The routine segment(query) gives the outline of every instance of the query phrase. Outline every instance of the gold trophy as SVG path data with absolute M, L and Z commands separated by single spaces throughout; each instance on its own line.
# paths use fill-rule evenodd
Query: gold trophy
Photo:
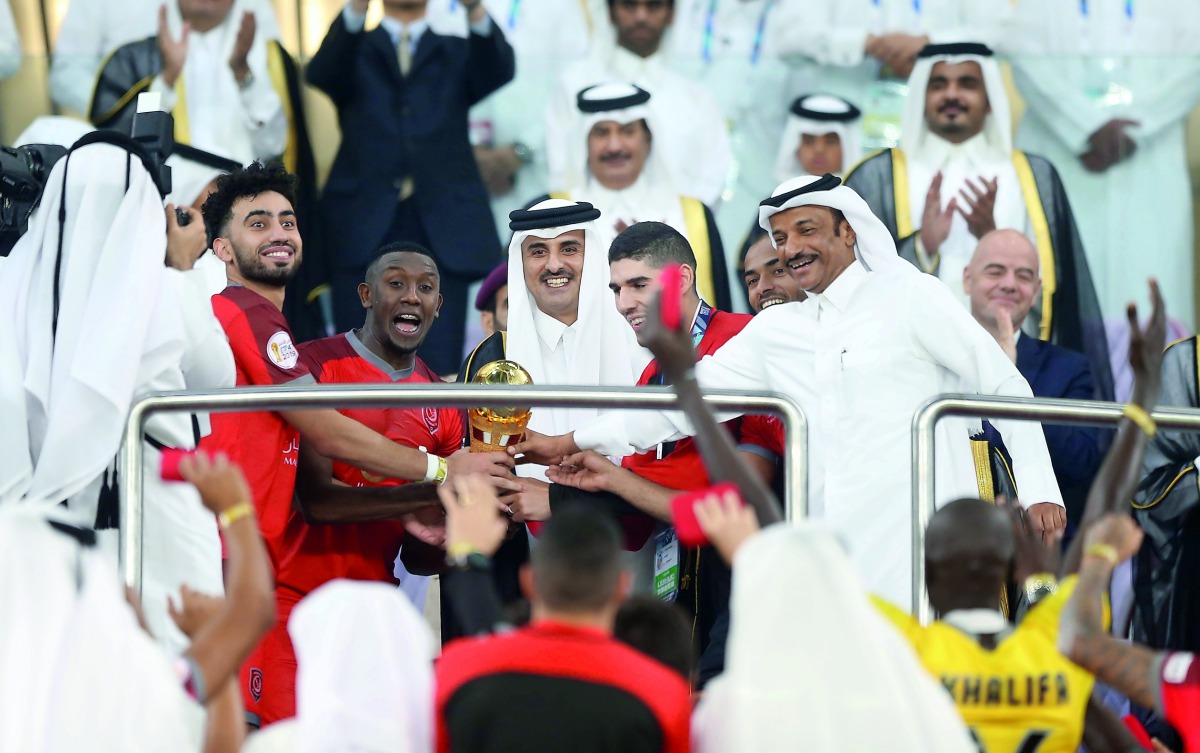
M 468 416 L 471 429 L 470 452 L 500 452 L 522 440 L 531 415 L 531 409 L 527 407 L 509 408 L 486 407 L 469 409 Z M 472 382 L 487 385 L 523 385 L 532 384 L 532 377 L 522 366 L 510 360 L 499 360 L 483 365 Z

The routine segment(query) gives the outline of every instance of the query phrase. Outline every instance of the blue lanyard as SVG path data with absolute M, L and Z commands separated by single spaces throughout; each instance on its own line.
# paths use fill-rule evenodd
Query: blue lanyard
M 511 0 L 509 13 L 506 25 L 509 31 L 514 31 L 518 16 L 521 0 Z M 459 0 L 451 0 L 450 9 L 452 13 L 457 10 L 459 4 Z
M 1127 22 L 1132 22 L 1134 15 L 1134 0 L 1125 0 L 1124 5 L 1124 13 Z M 1089 9 L 1088 0 L 1080 0 L 1080 11 L 1085 20 L 1089 14 Z
M 698 347 L 704 336 L 714 313 L 713 308 L 701 299 L 692 330 L 693 346 Z
M 719 0 L 710 0 L 710 2 L 705 21 L 702 44 L 702 58 L 707 65 L 712 63 L 712 45 L 714 33 L 715 17 L 716 10 Z M 753 46 L 750 58 L 751 65 L 756 65 L 760 58 L 765 35 L 767 17 L 776 0 L 767 0 L 757 22 Z

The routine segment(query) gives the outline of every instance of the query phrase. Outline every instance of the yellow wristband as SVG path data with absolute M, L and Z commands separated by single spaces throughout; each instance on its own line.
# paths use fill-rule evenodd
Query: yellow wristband
M 232 506 L 221 512 L 218 516 L 219 529 L 224 530 L 228 528 L 234 523 L 243 518 L 251 516 L 255 510 L 249 502 L 242 502 Z
M 448 472 L 448 462 L 445 458 L 437 457 L 437 470 L 433 482 L 440 485 L 446 480 Z
M 1100 543 L 1090 545 L 1085 551 L 1083 555 L 1098 557 L 1107 561 L 1112 567 L 1116 567 L 1120 561 L 1119 553 L 1116 548 L 1111 545 Z
M 447 547 L 447 559 L 450 560 L 465 557 L 471 554 L 479 553 L 479 549 L 475 545 L 465 542 L 458 542 Z
M 1156 423 L 1145 409 L 1135 404 L 1129 403 L 1123 408 L 1122 415 L 1137 424 L 1139 427 L 1148 438 L 1152 438 L 1155 436 L 1157 429 Z

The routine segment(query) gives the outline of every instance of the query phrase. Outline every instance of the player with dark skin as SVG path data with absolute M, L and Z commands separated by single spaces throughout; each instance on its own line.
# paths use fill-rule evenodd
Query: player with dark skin
M 401 251 L 380 256 L 370 266 L 358 290 L 366 314 L 363 326 L 355 332 L 367 348 L 397 371 L 413 368 L 417 352 L 436 318 L 442 302 L 437 266 L 431 258 L 417 252 Z M 403 518 L 409 531 L 427 544 L 442 544 L 441 509 L 434 484 L 407 484 L 396 487 L 348 487 L 333 481 L 332 461 L 320 455 L 306 443 L 301 443 L 296 495 L 301 510 L 309 523 L 347 523 Z M 493 475 L 490 481 L 499 492 L 520 491 L 516 481 Z

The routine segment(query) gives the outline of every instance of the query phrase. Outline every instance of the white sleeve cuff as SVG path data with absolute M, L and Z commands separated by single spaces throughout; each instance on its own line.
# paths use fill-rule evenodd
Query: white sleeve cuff
M 490 36 L 494 25 L 490 17 L 485 11 L 484 19 L 477 23 L 469 23 L 469 28 L 471 33 L 483 36 Z
M 355 13 L 350 2 L 343 7 L 342 18 L 344 23 L 348 31 L 352 33 L 359 33 L 364 30 L 366 21 L 366 14 L 361 14 Z

